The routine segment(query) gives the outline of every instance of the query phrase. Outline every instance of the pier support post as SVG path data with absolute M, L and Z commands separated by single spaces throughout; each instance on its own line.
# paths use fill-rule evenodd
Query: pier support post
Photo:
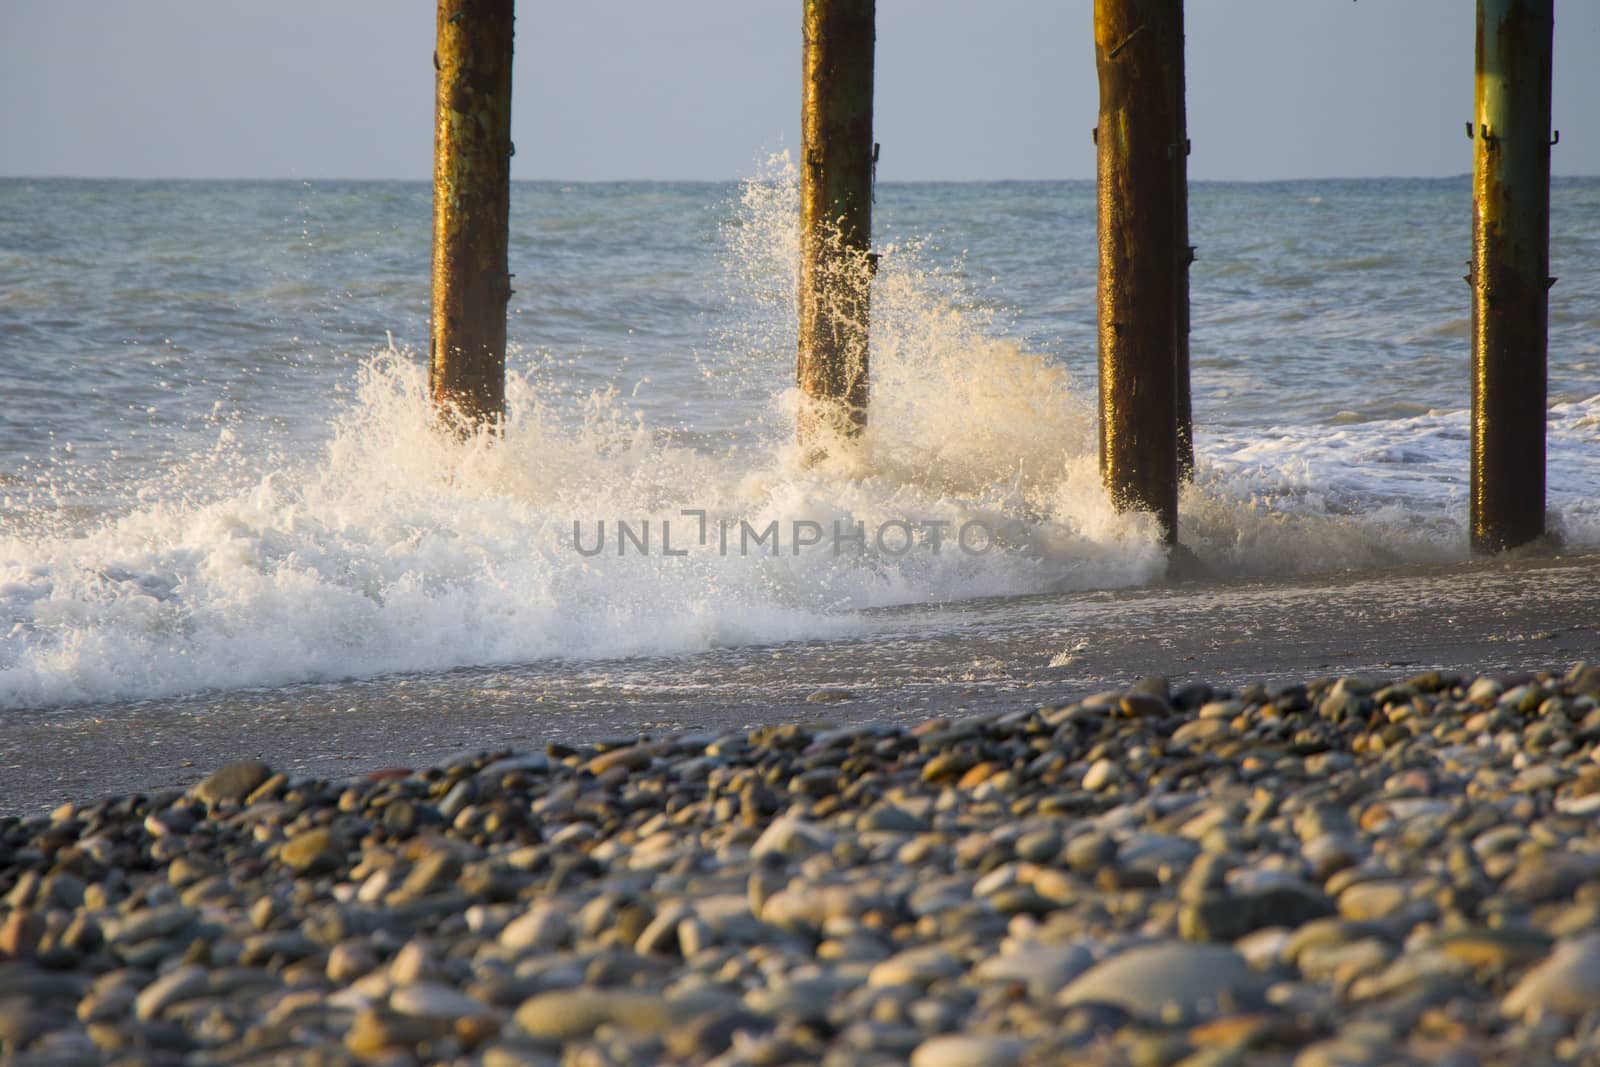
M 1187 133 L 1186 86 L 1186 66 L 1183 0 L 1174 3 L 1174 16 L 1177 22 L 1175 61 L 1176 119 L 1178 151 L 1176 156 L 1177 278 L 1175 353 L 1177 441 L 1179 474 L 1183 481 L 1192 482 L 1195 465 L 1190 364 L 1191 309 L 1190 304 L 1190 267 L 1195 258 L 1195 248 L 1190 244 L 1187 176 L 1187 166 L 1190 144 Z
M 437 21 L 433 217 L 432 305 L 430 329 L 429 392 L 441 416 L 463 434 L 483 425 L 496 426 L 504 413 L 506 310 L 511 293 L 507 254 L 511 141 L 510 127 L 514 0 L 437 0 Z
M 1477 0 L 1475 120 L 1467 129 L 1474 142 L 1472 293 L 1471 545 L 1475 552 L 1493 553 L 1540 538 L 1545 528 L 1546 393 L 1547 389 L 1548 261 L 1553 0 Z
M 1098 291 L 1101 474 L 1116 507 L 1149 511 L 1157 516 L 1168 544 L 1176 544 L 1179 471 L 1177 353 L 1179 274 L 1175 252 L 1182 240 L 1178 216 L 1183 139 L 1177 109 L 1182 50 L 1182 29 L 1175 0 L 1095 0 L 1094 25 L 1100 104 L 1096 136 L 1099 264 Z
M 804 395 L 799 430 L 802 442 L 823 432 L 848 436 L 858 434 L 866 423 L 868 396 L 868 321 L 870 278 L 874 264 L 869 252 L 873 173 L 876 154 L 872 131 L 875 0 L 803 0 L 803 95 L 801 125 L 799 319 L 797 382 Z

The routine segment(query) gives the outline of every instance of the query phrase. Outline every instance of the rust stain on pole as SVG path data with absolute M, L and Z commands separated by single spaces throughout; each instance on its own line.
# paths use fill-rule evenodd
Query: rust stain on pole
M 514 0 L 438 0 L 437 19 L 432 292 L 429 389 L 440 416 L 461 432 L 498 423 L 504 412 L 506 308 L 511 292 L 507 256 L 511 143 L 510 125 Z
M 1474 143 L 1472 294 L 1472 339 L 1471 542 L 1475 552 L 1496 552 L 1530 542 L 1544 534 L 1547 363 L 1549 203 L 1553 0 L 1478 0 L 1477 17 Z
M 1095 0 L 1094 25 L 1100 101 L 1097 136 L 1099 279 L 1100 472 L 1116 507 L 1154 512 L 1168 544 L 1177 543 L 1178 461 L 1177 306 L 1179 290 L 1175 251 L 1180 242 L 1178 211 L 1182 141 L 1177 109 L 1182 37 L 1174 0 Z
M 872 262 L 869 253 L 874 155 L 872 118 L 875 0 L 803 0 L 803 89 L 800 179 L 800 251 L 797 380 L 806 400 L 799 427 L 802 439 L 858 434 L 866 423 L 868 396 L 868 313 Z

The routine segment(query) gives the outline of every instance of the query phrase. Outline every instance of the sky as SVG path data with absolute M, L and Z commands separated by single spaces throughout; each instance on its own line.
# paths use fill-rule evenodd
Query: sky
M 16 176 L 427 179 L 431 173 L 433 0 L 0 0 L 0 174 Z M 1187 0 L 1188 105 L 1194 179 L 1264 180 L 1303 177 L 1443 176 L 1471 170 L 1473 0 Z M 796 0 L 591 0 L 582 4 L 523 0 L 519 5 L 513 109 L 514 179 L 735 179 L 751 175 L 770 153 L 796 148 L 799 134 L 800 3 Z M 883 146 L 879 177 L 885 181 L 1093 178 L 1096 101 L 1090 0 L 879 0 L 874 135 Z M 1557 0 L 1553 123 L 1563 136 L 1552 157 L 1556 174 L 1600 174 L 1600 1 Z

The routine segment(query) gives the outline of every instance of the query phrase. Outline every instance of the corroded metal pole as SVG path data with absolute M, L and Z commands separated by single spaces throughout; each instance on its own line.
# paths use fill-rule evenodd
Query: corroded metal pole
M 868 313 L 872 260 L 869 252 L 874 156 L 872 118 L 875 0 L 803 0 L 803 95 L 801 132 L 799 318 L 797 380 L 806 403 L 799 422 L 802 440 L 822 432 L 855 435 L 866 423 L 868 395 Z
M 1545 434 L 1547 371 L 1548 261 L 1553 0 L 1479 0 L 1477 7 L 1475 122 L 1468 128 L 1474 139 L 1473 252 L 1471 263 L 1473 369 L 1472 373 L 1471 540 L 1475 552 L 1495 552 L 1531 541 L 1543 535 L 1545 515 Z
M 1180 244 L 1177 204 L 1182 144 L 1177 107 L 1182 40 L 1176 0 L 1096 0 L 1094 7 L 1096 58 L 1099 79 L 1098 170 L 1100 461 L 1102 477 L 1116 507 L 1154 512 L 1170 545 L 1176 543 L 1178 486 L 1177 382 L 1178 276 L 1174 251 Z
M 497 423 L 503 414 L 507 302 L 511 293 L 507 254 L 511 142 L 510 127 L 514 0 L 437 0 L 437 19 L 432 292 L 429 392 L 442 417 L 460 431 Z
M 1176 204 L 1178 237 L 1176 266 L 1178 291 L 1175 304 L 1177 318 L 1175 344 L 1176 405 L 1178 462 L 1180 477 L 1185 481 L 1192 481 L 1194 472 L 1193 424 L 1190 367 L 1190 345 L 1191 321 L 1189 269 L 1195 258 L 1195 248 L 1190 244 L 1187 175 L 1187 159 L 1190 147 L 1187 132 L 1185 35 L 1183 1 L 1174 2 L 1174 17 L 1177 21 L 1175 63 L 1177 149 Z

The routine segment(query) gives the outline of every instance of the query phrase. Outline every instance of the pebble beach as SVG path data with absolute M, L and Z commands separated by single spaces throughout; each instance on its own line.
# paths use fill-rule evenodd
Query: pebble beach
M 13 1064 L 447 1064 L 538 1067 L 661 1064 L 997 1067 L 1034 1064 L 1183 1065 L 1539 1064 L 1600 1062 L 1600 669 L 1579 663 L 1567 671 L 1464 677 L 1431 671 L 1407 678 L 1329 677 L 1283 687 L 1175 685 L 1160 677 L 1064 704 L 918 723 L 809 729 L 798 725 L 462 755 L 430 769 L 391 768 L 340 781 L 290 777 L 257 760 L 219 767 L 192 787 L 64 805 L 48 814 L 0 819 L 0 1055 Z

